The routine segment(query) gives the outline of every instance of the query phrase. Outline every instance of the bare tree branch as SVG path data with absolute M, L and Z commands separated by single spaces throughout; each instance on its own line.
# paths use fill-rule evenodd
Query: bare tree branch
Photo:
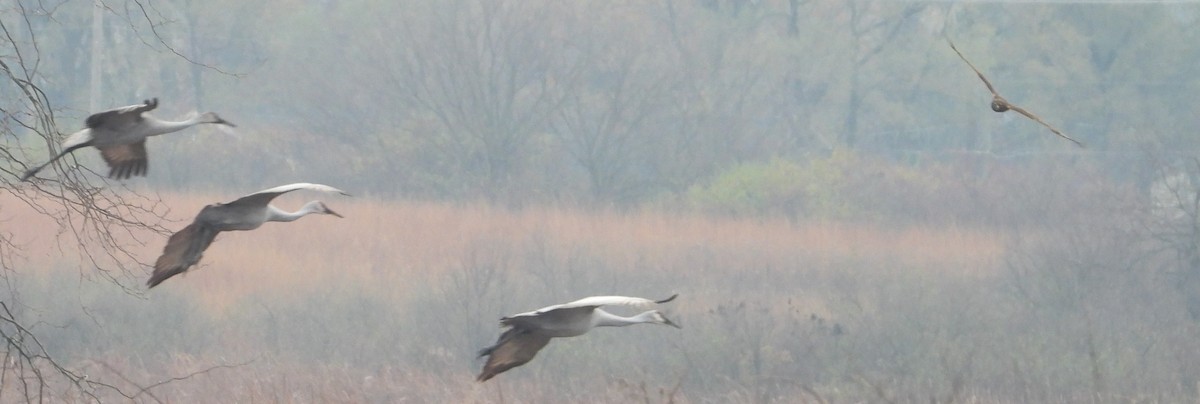
M 155 40 L 168 51 L 190 63 L 226 75 L 236 77 L 245 77 L 245 73 L 237 73 L 224 70 L 217 66 L 198 61 L 187 55 L 181 52 L 174 47 L 167 43 L 165 37 L 156 29 L 161 23 L 156 23 L 157 19 L 151 16 L 143 1 L 149 2 L 149 0 L 128 0 L 135 5 L 148 25 Z M 136 31 L 136 25 L 126 16 L 126 20 L 129 24 Z M 138 35 L 143 44 L 153 47 L 153 45 L 145 41 Z M 159 17 L 162 17 L 160 13 Z
M 0 10 L 6 18 L 0 18 L 0 99 L 0 196 L 25 207 L 52 223 L 59 231 L 50 248 L 56 248 L 65 256 L 78 256 L 79 277 L 117 284 L 126 294 L 141 296 L 140 281 L 148 264 L 134 252 L 153 238 L 170 233 L 163 225 L 170 210 L 158 196 L 143 195 L 123 185 L 108 182 L 104 177 L 78 164 L 74 158 L 64 158 L 53 165 L 53 175 L 27 183 L 16 180 L 31 161 L 43 158 L 30 156 L 23 142 L 38 141 L 53 154 L 62 139 L 55 102 L 43 88 L 56 82 L 57 77 L 47 77 L 41 69 L 40 27 L 56 25 L 53 14 L 61 3 L 48 4 L 18 0 L 14 6 Z M 230 365 L 219 366 L 184 376 L 163 380 L 132 393 L 61 364 L 35 335 L 21 311 L 27 309 L 20 302 L 20 286 L 12 280 L 19 272 L 19 264 L 14 258 L 25 251 L 19 240 L 24 229 L 6 227 L 0 235 L 0 277 L 9 290 L 7 299 L 0 302 L 0 341 L 4 345 L 0 373 L 0 401 L 58 401 L 73 394 L 88 401 L 101 401 L 103 397 L 115 394 L 128 399 L 150 394 L 149 389 Z M 141 2 L 136 2 L 156 38 L 166 47 L 166 39 L 154 28 L 158 23 Z M 168 46 L 175 55 L 188 58 Z
M 188 380 L 196 376 L 203 375 L 219 369 L 234 369 L 254 363 L 258 359 L 253 359 L 248 361 L 232 364 L 226 364 L 216 365 L 192 372 L 182 376 L 173 376 L 148 385 L 143 386 L 121 373 L 119 369 L 103 361 L 97 360 L 91 360 L 95 363 L 114 373 L 123 380 L 128 383 L 138 387 L 139 390 L 127 398 L 133 399 L 144 394 L 152 398 L 159 403 L 163 401 L 152 394 L 149 390 L 175 382 Z

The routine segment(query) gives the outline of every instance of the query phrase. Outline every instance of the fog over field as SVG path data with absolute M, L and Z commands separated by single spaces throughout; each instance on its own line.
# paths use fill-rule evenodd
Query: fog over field
M 1200 399 L 1200 102 L 1200 2 L 1183 1 L 617 0 L 422 0 L 387 2 L 300 0 L 13 0 L 0 4 L 0 173 L 0 402 L 661 402 L 665 403 L 866 402 L 1195 402 Z M 679 293 L 657 309 L 683 328 L 648 325 L 597 329 L 577 338 L 555 338 L 528 363 L 480 384 L 478 350 L 496 342 L 501 317 L 599 294 L 663 299 Z M 171 235 L 189 225 L 204 206 L 296 181 L 327 184 L 353 195 L 296 190 L 272 201 L 287 212 L 317 199 L 342 216 L 319 215 L 218 235 L 199 264 L 151 289 L 145 285 Z M 203 124 L 146 140 L 147 173 L 109 179 L 110 163 L 139 153 L 82 147 L 21 182 L 22 174 L 52 157 L 91 114 L 155 99 L 156 118 L 181 119 L 212 110 L 237 127 Z M 980 74 L 1013 109 L 998 114 Z

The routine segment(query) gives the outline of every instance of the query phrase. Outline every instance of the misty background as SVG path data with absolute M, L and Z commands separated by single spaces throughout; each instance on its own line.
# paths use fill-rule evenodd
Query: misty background
M 130 254 L 96 258 L 67 229 L 91 216 L 71 216 L 68 204 L 45 207 L 20 195 L 71 188 L 51 180 L 38 188 L 6 179 L 1 209 L 8 302 L 20 302 L 15 314 L 61 363 L 135 392 L 134 401 L 410 401 L 953 402 L 1196 401 L 1200 395 L 1200 141 L 1195 132 L 1200 105 L 1200 2 L 1016 2 L 768 0 L 542 1 L 469 0 L 380 2 L 267 0 L 20 1 L 0 9 L 5 34 L 0 59 L 41 88 L 54 120 L 35 129 L 21 127 L 29 102 L 14 83 L 0 87 L 5 169 L 14 174 L 49 157 L 62 137 L 80 128 L 89 113 L 159 97 L 161 119 L 212 110 L 239 126 L 231 133 L 201 127 L 148 140 L 150 175 L 99 187 L 145 197 L 114 209 L 162 221 L 104 242 Z M 495 340 L 497 318 L 597 293 L 664 298 L 676 291 L 681 298 L 664 309 L 684 330 L 640 326 L 554 341 L 532 362 L 483 385 L 473 383 L 474 352 Z M 288 210 L 315 197 L 347 219 L 308 218 L 218 239 L 197 271 L 149 292 L 137 289 L 166 239 L 205 205 L 289 182 L 319 182 L 349 191 L 355 198 L 308 195 L 279 198 Z M 1003 95 L 1088 146 L 1079 148 L 1018 114 L 991 112 L 987 88 L 946 43 L 950 38 Z M 98 182 L 107 170 L 95 150 L 83 149 L 62 165 Z M 88 400 L 50 387 L 52 398 Z M 194 375 L 150 389 L 144 387 L 179 375 Z

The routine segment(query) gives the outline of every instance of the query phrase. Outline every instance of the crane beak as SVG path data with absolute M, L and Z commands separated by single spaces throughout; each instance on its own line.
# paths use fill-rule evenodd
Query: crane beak
M 230 126 L 228 127 L 236 127 L 238 126 L 234 124 L 221 118 L 218 118 L 218 122 L 214 123 Z
M 344 218 L 342 215 L 330 209 L 326 208 L 325 211 L 325 213 L 336 216 L 336 217 L 340 218 Z

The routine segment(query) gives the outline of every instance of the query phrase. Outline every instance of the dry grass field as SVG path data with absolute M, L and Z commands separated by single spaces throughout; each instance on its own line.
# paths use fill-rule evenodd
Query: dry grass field
M 722 218 L 652 211 L 592 212 L 553 207 L 506 209 L 487 205 L 375 200 L 297 192 L 275 200 L 284 209 L 294 209 L 311 199 L 321 199 L 346 218 L 316 215 L 291 223 L 268 223 L 256 231 L 222 233 L 196 269 L 147 292 L 142 286 L 148 267 L 120 279 L 134 294 L 87 275 L 92 269 L 67 246 L 55 244 L 57 228 L 37 220 L 11 199 L 0 203 L 6 231 L 25 247 L 11 279 L 30 309 L 25 312 L 52 351 L 70 367 L 135 394 L 138 402 L 788 402 L 959 400 L 969 402 L 1066 400 L 1094 395 L 1088 353 L 1061 341 L 1098 332 L 1034 309 L 1011 290 L 1010 242 L 998 231 L 950 226 L 893 228 L 875 224 Z M 681 296 L 664 310 L 685 328 L 642 326 L 594 332 L 583 338 L 554 341 L 536 360 L 482 385 L 472 380 L 480 365 L 473 352 L 496 338 L 498 317 L 593 294 L 619 294 L 660 298 L 676 292 Z M 236 195 L 161 195 L 173 231 L 184 226 L 204 204 Z M 1119 334 L 1102 334 L 1106 373 L 1136 369 Z M 134 255 L 149 264 L 160 253 L 166 235 L 127 234 Z M 1171 395 L 1185 387 L 1151 378 L 1141 384 Z M 175 376 L 180 380 L 140 390 Z M 1175 330 L 1155 338 L 1179 338 Z

